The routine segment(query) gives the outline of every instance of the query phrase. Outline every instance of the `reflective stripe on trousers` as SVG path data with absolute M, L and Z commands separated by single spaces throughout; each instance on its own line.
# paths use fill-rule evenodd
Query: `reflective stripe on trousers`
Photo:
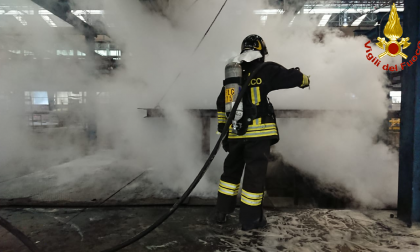
M 230 183 L 220 180 L 219 187 L 218 191 L 223 194 L 230 196 L 236 196 L 238 193 L 239 188 L 240 184 L 234 184 Z
M 255 193 L 247 192 L 246 190 L 242 189 L 241 198 L 241 202 L 248 205 L 253 206 L 257 206 L 262 204 L 263 194 L 264 193 Z

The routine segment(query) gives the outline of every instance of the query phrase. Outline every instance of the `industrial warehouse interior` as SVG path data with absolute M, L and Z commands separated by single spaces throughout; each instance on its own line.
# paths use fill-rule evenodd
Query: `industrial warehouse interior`
M 414 0 L 101 0 L 0 0 L 0 252 L 170 251 L 329 252 L 371 251 L 392 252 L 397 251 L 420 252 L 420 63 L 420 1 Z M 264 61 L 277 63 L 287 69 L 297 69 L 309 78 L 308 88 L 282 89 L 268 93 L 274 108 L 273 116 L 280 140 L 270 148 L 262 202 L 267 224 L 264 228 L 245 230 L 240 220 L 243 199 L 235 193 L 236 207 L 223 225 L 214 221 L 217 212 L 219 183 L 228 154 L 221 143 L 224 134 L 220 129 L 220 112 L 229 123 L 233 116 L 218 110 L 216 104 L 219 94 L 224 95 L 225 66 L 242 52 L 241 43 L 249 34 L 257 34 L 263 38 L 268 51 Z

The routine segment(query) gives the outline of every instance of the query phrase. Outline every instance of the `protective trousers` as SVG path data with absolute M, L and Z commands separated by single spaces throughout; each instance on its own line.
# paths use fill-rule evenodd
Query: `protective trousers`
M 262 202 L 264 190 L 266 173 L 267 173 L 268 158 L 271 144 L 269 139 L 237 139 L 229 141 L 229 153 L 224 162 L 224 172 L 221 177 L 218 193 L 217 206 L 218 211 L 227 214 L 233 212 L 236 205 L 236 200 L 239 189 L 241 177 L 245 166 L 245 170 L 241 195 L 240 212 L 240 222 L 243 224 L 251 224 L 259 220 L 262 216 Z

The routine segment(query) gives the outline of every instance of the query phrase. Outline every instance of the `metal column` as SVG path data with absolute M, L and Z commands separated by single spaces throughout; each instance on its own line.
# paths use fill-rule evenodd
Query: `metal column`
M 420 63 L 420 54 L 415 62 L 411 67 L 407 67 L 403 70 L 402 87 L 401 125 L 399 165 L 398 217 L 402 220 L 406 222 L 409 227 L 414 222 L 420 222 Z M 412 44 L 404 51 L 408 56 L 407 60 L 402 61 L 407 63 L 416 55 L 416 51 L 420 40 L 420 0 L 404 0 L 405 4 L 403 30 L 404 32 L 403 37 L 409 37 Z
M 210 143 L 210 117 L 203 117 L 201 118 L 202 124 L 202 153 L 209 155 L 210 153 L 211 148 Z
M 87 116 L 87 131 L 88 139 L 92 145 L 93 144 L 94 144 L 97 138 L 97 124 L 95 107 L 96 105 L 96 93 L 94 89 L 90 86 L 88 88 L 86 100 Z M 90 60 L 94 61 L 95 57 L 95 38 L 92 34 L 86 33 L 85 36 L 86 41 L 88 50 L 87 50 L 86 54 L 90 59 Z M 93 71 L 92 74 L 94 74 Z

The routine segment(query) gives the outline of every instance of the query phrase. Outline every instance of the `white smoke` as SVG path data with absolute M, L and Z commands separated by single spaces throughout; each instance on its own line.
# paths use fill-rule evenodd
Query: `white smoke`
M 69 161 L 86 153 L 86 138 L 79 129 L 71 128 L 61 128 L 46 130 L 29 128 L 31 117 L 31 101 L 25 101 L 25 92 L 40 91 L 54 92 L 61 91 L 85 90 L 88 83 L 92 82 L 92 77 L 88 76 L 84 69 L 94 69 L 94 64 L 89 60 L 82 62 L 59 60 L 56 56 L 56 50 L 66 48 L 77 48 L 81 51 L 86 51 L 86 44 L 81 36 L 76 33 L 63 34 L 51 28 L 39 17 L 38 22 L 31 22 L 31 30 L 27 29 L 18 22 L 11 22 L 2 28 L 4 32 L 1 39 L 0 61 L 1 66 L 0 71 L 0 114 L 2 118 L 0 122 L 0 173 L 1 181 L 47 168 L 53 165 Z M 39 8 L 30 1 L 21 1 L 26 7 Z M 25 53 L 30 55 L 22 57 Z M 28 19 L 32 17 L 23 16 Z M 38 19 L 30 19 L 34 21 Z
M 386 146 L 374 141 L 387 112 L 386 90 L 382 87 L 386 83 L 385 72 L 366 59 L 365 44 L 369 39 L 362 37 L 346 37 L 339 30 L 316 26 L 319 21 L 307 15 L 297 15 L 289 28 L 293 15 L 268 15 L 266 25 L 262 26 L 260 15 L 254 15 L 254 10 L 270 8 L 267 1 L 229 0 L 198 49 L 194 50 L 225 1 L 220 0 L 208 1 L 195 0 L 169 1 L 161 13 L 152 10 L 137 0 L 104 1 L 105 18 L 109 35 L 123 51 L 123 66 L 109 78 L 99 78 L 91 74 L 93 65 L 53 64 L 53 68 L 40 67 L 30 62 L 8 63 L 10 71 L 3 71 L 1 89 L 8 90 L 21 85 L 35 91 L 43 83 L 46 91 L 59 89 L 104 91 L 110 94 L 108 103 L 95 105 L 98 123 L 99 148 L 114 148 L 121 158 L 138 160 L 136 168 L 149 166 L 154 169 L 149 176 L 157 187 L 161 184 L 178 192 L 187 188 L 203 164 L 203 156 L 201 152 L 201 121 L 182 111 L 186 108 L 215 109 L 215 101 L 222 87 L 226 59 L 239 54 L 241 40 L 249 34 L 258 34 L 263 37 L 268 47 L 269 55 L 265 60 L 278 62 L 287 68 L 299 67 L 303 73 L 311 76 L 311 89 L 300 89 L 282 90 L 271 93 L 270 97 L 276 109 L 314 109 L 347 111 L 343 113 L 326 114 L 309 119 L 279 119 L 281 139 L 277 149 L 281 151 L 287 161 L 323 181 L 341 184 L 353 193 L 355 198 L 367 206 L 376 207 L 396 203 L 397 155 L 390 152 Z M 0 128 L 2 137 L 7 144 L 1 146 L 0 153 L 11 153 L 25 143 L 26 137 L 12 120 Z M 194 193 L 201 195 L 214 196 L 217 190 L 216 185 L 221 171 L 224 153 L 219 153 L 208 173 Z M 21 46 L 46 45 L 44 35 L 49 39 L 48 46 L 69 40 L 49 30 L 43 31 L 42 36 L 24 38 Z M 158 104 L 166 110 L 166 118 L 144 118 L 139 108 L 153 108 Z M 36 157 L 57 155 L 55 151 L 47 149 L 45 153 Z M 73 150 L 86 150 L 79 146 L 63 144 Z M 215 133 L 215 124 L 212 120 L 211 134 Z M 77 41 L 77 47 L 81 47 L 84 41 Z M 30 152 L 35 148 L 30 146 L 24 152 Z M 12 108 L 14 119 L 19 114 Z M 214 134 L 212 138 L 212 145 L 218 135 Z M 374 48 L 375 56 L 381 51 Z M 49 142 L 54 140 L 38 140 L 42 142 Z
M 165 70 L 165 75 L 152 76 L 155 72 L 135 64 L 138 72 L 147 71 L 151 77 L 138 73 L 146 82 L 155 83 L 153 89 L 166 94 L 161 104 L 165 107 L 180 106 L 188 108 L 215 108 L 215 99 L 220 91 L 224 64 L 228 58 L 238 53 L 241 40 L 247 35 L 253 33 L 259 34 L 265 39 L 270 54 L 267 60 L 278 62 L 288 68 L 298 66 L 305 73 L 311 76 L 312 85 L 311 90 L 292 89 L 274 92 L 269 96 L 277 109 L 306 109 L 343 110 L 347 113 L 329 114 L 310 119 L 289 119 L 281 120 L 279 126 L 282 139 L 278 145 L 286 160 L 303 170 L 314 175 L 324 182 L 341 184 L 347 189 L 353 192 L 355 198 L 367 206 L 381 207 L 385 204 L 396 204 L 397 155 L 390 152 L 385 145 L 374 141 L 387 112 L 386 91 L 383 87 L 386 82 L 385 72 L 366 59 L 365 44 L 369 39 L 362 37 L 346 37 L 340 31 L 317 26 L 318 20 L 312 20 L 306 15 L 298 15 L 295 19 L 293 25 L 289 27 L 292 16 L 284 15 L 275 15 L 269 16 L 265 27 L 261 26 L 260 17 L 253 14 L 253 10 L 266 8 L 264 1 L 229 1 L 195 54 L 191 56 L 194 46 L 201 37 L 200 31 L 204 31 L 224 1 L 203 2 L 199 0 L 189 11 L 185 11 L 185 5 L 177 2 L 171 15 L 179 17 L 175 26 L 170 20 L 172 16 L 164 18 L 156 14 L 139 15 L 119 20 L 125 23 L 127 32 L 122 35 L 119 29 L 117 37 L 130 37 L 125 43 L 129 52 L 139 51 L 137 55 L 152 55 L 152 64 L 149 60 L 139 64 L 149 64 Z M 171 173 L 171 168 L 178 165 L 173 156 L 168 159 L 169 170 L 165 166 L 156 178 L 169 186 L 175 180 L 166 180 L 162 174 Z M 143 35 L 130 32 L 130 23 L 136 23 L 136 27 L 143 24 L 149 27 L 144 31 L 149 31 L 151 22 L 154 30 Z M 222 155 L 213 166 L 220 168 L 210 175 L 214 177 L 221 171 Z M 185 172 L 195 174 L 199 167 L 184 165 Z M 180 180 L 187 184 L 191 180 L 190 176 L 177 176 L 177 185 Z M 150 34 L 159 41 L 150 47 Z M 201 12 L 201 23 L 191 17 Z M 189 152 L 195 152 L 194 156 L 200 156 L 197 150 L 186 146 Z M 389 180 L 388 186 L 383 188 L 383 180 Z M 176 82 L 172 83 L 178 73 L 182 73 Z M 323 34 L 322 43 L 318 38 L 317 34 Z M 380 53 L 379 49 L 373 48 L 376 56 Z M 203 188 L 204 191 L 214 191 L 214 188 Z M 381 63 L 394 63 L 390 60 L 386 59 Z M 157 77 L 162 79 L 160 85 L 156 82 Z M 181 164 L 189 163 L 185 159 Z M 118 11 L 125 12 L 123 7 Z M 203 8 L 209 11 L 200 12 Z M 196 121 L 195 127 L 200 127 Z

